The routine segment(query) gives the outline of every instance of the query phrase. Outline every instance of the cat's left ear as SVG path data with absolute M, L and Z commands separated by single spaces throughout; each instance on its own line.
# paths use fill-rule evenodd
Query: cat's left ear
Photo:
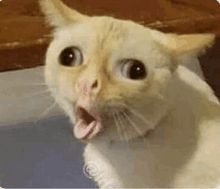
M 163 41 L 165 46 L 172 52 L 176 54 L 178 57 L 178 55 L 193 54 L 197 56 L 204 54 L 208 48 L 211 48 L 215 41 L 215 35 L 213 34 L 192 34 L 180 35 L 170 34 L 166 34 L 166 39 Z
M 188 57 L 197 57 L 200 55 L 205 54 L 207 49 L 212 47 L 215 41 L 215 35 L 213 34 L 187 34 L 183 35 L 169 34 L 165 34 L 161 32 L 155 31 L 154 36 L 155 40 L 171 55 L 173 61 L 170 68 L 173 72 L 178 67 L 179 61 L 179 60 L 184 59 Z
M 87 16 L 80 13 L 72 9 L 67 6 L 62 2 L 59 0 L 40 0 L 39 2 L 42 12 L 45 14 L 48 24 L 56 28 L 59 28 L 64 26 L 82 21 L 84 19 L 88 18 Z

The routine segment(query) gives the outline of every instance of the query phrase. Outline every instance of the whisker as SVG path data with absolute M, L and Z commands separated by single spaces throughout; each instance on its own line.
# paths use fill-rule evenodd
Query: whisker
M 118 112 L 114 112 L 117 114 L 115 114 L 119 122 L 122 127 L 123 130 L 124 128 L 124 137 L 126 142 L 127 148 L 131 148 L 129 146 L 129 142 L 126 132 L 125 128 L 120 118 L 120 116 Z
M 124 141 L 124 139 L 122 133 L 123 133 L 117 119 L 113 111 L 111 110 L 110 110 L 116 124 L 118 133 L 120 137 L 120 139 L 123 143 Z
M 43 97 L 44 99 L 51 98 L 49 99 L 54 99 L 54 96 L 50 95 L 49 96 L 45 96 Z
M 38 118 L 34 123 L 36 124 L 40 119 L 41 118 L 51 111 L 57 104 L 56 100 L 52 105 L 47 108 L 46 109 Z
M 31 85 L 36 86 L 47 86 L 46 83 L 26 83 L 28 84 L 19 85 L 22 86 L 28 86 L 30 85 L 33 86 Z
M 137 126 L 127 114 L 123 111 L 122 112 L 123 114 L 131 124 L 135 129 L 140 136 L 142 136 L 142 132 L 141 131 Z
M 12 86 L 43 86 L 47 87 L 49 86 L 45 83 L 26 83 L 28 84 L 15 85 Z M 53 86 L 50 86 L 50 88 L 56 88 L 59 86 L 55 85 L 51 85 Z
M 51 89 L 46 89 L 48 90 L 44 90 L 36 93 L 32 95 L 25 96 L 20 98 L 14 98 L 17 99 L 23 99 L 33 97 L 40 94 L 44 94 L 45 92 L 45 94 L 52 91 L 49 90 Z
M 138 112 L 137 112 L 133 109 L 127 105 L 121 102 L 121 105 L 125 106 L 129 111 L 138 117 L 145 123 L 148 125 L 151 125 L 153 127 L 151 122 L 146 119 L 143 115 Z

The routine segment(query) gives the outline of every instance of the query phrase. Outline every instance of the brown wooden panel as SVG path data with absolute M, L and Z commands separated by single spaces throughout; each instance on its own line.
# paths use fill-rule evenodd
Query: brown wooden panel
M 0 72 L 12 70 L 16 70 L 21 69 L 34 67 L 39 66 L 44 64 L 44 60 L 46 49 L 48 45 L 46 44 L 37 44 L 39 45 L 34 45 L 21 47 L 17 48 L 0 50 Z
M 109 0 L 105 1 L 101 0 L 63 0 L 68 6 L 76 8 L 79 11 L 85 14 L 92 15 L 108 15 L 123 19 L 130 19 L 152 28 L 168 33 L 177 33 L 181 34 L 190 33 L 214 33 L 220 36 L 220 5 L 214 0 L 143 0 Z M 51 28 L 45 26 L 43 17 L 38 5 L 38 0 L 2 0 L 0 3 L 0 71 L 13 70 L 33 67 L 44 64 L 44 55 L 50 39 L 47 35 L 50 34 Z M 207 81 L 214 89 L 217 95 L 220 97 L 220 46 L 219 36 L 216 44 L 212 49 L 208 51 L 206 55 L 200 57 L 201 65 Z

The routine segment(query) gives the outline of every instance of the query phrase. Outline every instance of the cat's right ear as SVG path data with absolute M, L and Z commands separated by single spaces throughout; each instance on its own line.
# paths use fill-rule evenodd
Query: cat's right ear
M 67 6 L 62 2 L 59 0 L 40 0 L 39 3 L 42 11 L 45 15 L 46 16 L 46 20 L 49 24 L 49 25 L 53 27 L 58 28 L 71 24 L 79 22 L 83 20 L 84 19 L 89 18 L 85 15 L 82 15 L 82 14 L 72 9 Z

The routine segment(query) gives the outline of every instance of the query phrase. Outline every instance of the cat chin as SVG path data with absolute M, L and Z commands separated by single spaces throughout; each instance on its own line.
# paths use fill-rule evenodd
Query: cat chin
M 141 137 L 140 135 L 136 135 L 130 136 L 131 137 L 125 139 L 121 139 L 118 133 L 112 134 L 114 133 L 109 133 L 105 131 L 99 133 L 91 140 L 81 139 L 77 139 L 81 142 L 85 144 L 92 143 L 105 143 L 109 146 L 110 146 L 121 143 L 122 144 L 127 145 L 129 146 L 130 144 L 128 143 L 134 143 L 138 142 L 139 143 L 149 139 L 153 138 L 155 133 L 155 129 L 148 129 Z
M 86 144 L 90 143 L 99 142 L 103 142 L 111 144 L 118 143 L 125 143 L 138 141 L 148 139 L 153 137 L 154 135 L 154 130 L 156 129 L 152 129 L 152 128 L 154 124 L 147 128 L 145 126 L 145 132 L 143 129 L 143 134 L 141 135 L 137 134 L 135 130 L 133 131 L 131 130 L 125 137 L 123 133 L 122 136 L 119 135 L 117 126 L 114 119 L 114 116 L 108 112 L 112 112 L 108 109 L 102 108 L 102 110 L 100 114 L 101 120 L 103 126 L 102 130 L 95 135 L 92 139 L 81 139 L 77 138 L 74 132 L 74 130 L 73 133 L 74 137 L 78 139 L 81 142 Z M 76 101 L 71 101 L 68 99 L 63 99 L 68 102 L 66 107 L 70 107 L 68 109 L 72 111 L 68 111 L 69 118 L 73 125 L 73 130 L 76 124 L 76 122 L 74 114 L 74 108 L 72 108 L 76 106 Z M 123 108 L 119 106 L 128 116 L 132 118 L 132 114 L 126 108 L 122 109 Z M 108 105 L 108 108 L 115 108 L 115 106 L 109 107 Z
M 127 136 L 127 138 L 125 138 L 125 136 L 120 137 L 120 136 L 117 131 L 117 127 L 114 123 L 113 119 L 111 119 L 111 116 L 105 112 L 101 115 L 103 120 L 109 120 L 103 122 L 104 127 L 103 128 L 93 139 L 77 139 L 81 142 L 85 144 L 92 143 L 103 142 L 107 144 L 109 144 L 109 146 L 113 145 L 117 143 L 117 144 L 121 143 L 125 144 L 129 142 L 134 142 L 141 141 L 152 138 L 154 136 L 154 132 L 156 128 L 154 129 L 150 129 L 152 128 L 146 129 L 146 130 L 142 135 L 134 134 Z M 75 127 L 75 118 L 73 114 L 72 113 L 74 112 L 71 112 L 71 116 L 69 112 L 70 121 L 72 122 L 73 126 L 73 128 Z M 77 137 L 75 136 L 74 129 L 73 130 L 73 134 L 76 139 Z M 103 116 L 104 114 L 105 116 L 105 117 Z

